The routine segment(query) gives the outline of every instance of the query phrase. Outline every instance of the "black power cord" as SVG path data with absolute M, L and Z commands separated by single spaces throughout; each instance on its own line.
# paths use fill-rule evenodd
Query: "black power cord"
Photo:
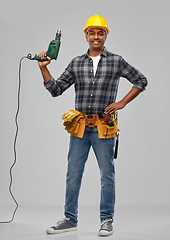
M 15 117 L 16 131 L 14 141 L 13 148 L 14 146 L 14 161 L 11 167 L 10 168 L 10 179 L 9 190 L 10 194 L 16 205 L 16 209 L 15 207 L 11 220 L 7 221 L 0 222 L 1 223 L 9 223 L 13 221 L 15 214 L 19 206 L 18 203 L 15 198 L 12 192 L 12 185 L 13 181 L 12 174 L 12 170 L 15 164 L 16 164 L 17 158 L 16 144 L 17 140 L 19 127 L 18 122 L 18 116 L 20 108 L 20 98 L 21 82 L 21 63 L 24 58 L 26 58 L 30 59 L 30 55 L 28 53 L 28 55 L 21 58 L 19 64 L 19 81 L 17 97 L 17 109 Z

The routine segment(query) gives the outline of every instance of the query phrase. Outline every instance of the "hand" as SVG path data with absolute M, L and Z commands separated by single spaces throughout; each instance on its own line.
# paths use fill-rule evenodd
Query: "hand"
M 119 102 L 113 103 L 111 104 L 107 107 L 106 108 L 104 113 L 107 114 L 111 114 L 118 110 L 119 110 L 125 107 L 126 103 L 125 105 L 125 102 L 121 101 Z
M 43 67 L 48 66 L 46 65 L 50 64 L 51 60 L 51 58 L 47 56 L 48 61 L 38 61 L 38 64 L 40 68 Z M 41 59 L 45 59 L 43 58 L 47 55 L 47 51 L 45 52 L 43 52 L 38 55 Z
M 141 90 L 137 88 L 135 88 L 133 87 L 122 100 L 116 103 L 113 103 L 111 104 L 107 107 L 106 108 L 104 113 L 107 114 L 109 114 L 114 113 L 114 112 L 123 108 L 130 102 L 140 94 Z

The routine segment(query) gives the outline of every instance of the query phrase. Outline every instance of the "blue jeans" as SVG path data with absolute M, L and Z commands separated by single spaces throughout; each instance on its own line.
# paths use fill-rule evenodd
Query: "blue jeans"
M 85 130 L 83 138 L 75 137 L 71 135 L 70 137 L 70 141 L 68 157 L 68 166 L 66 180 L 66 185 L 65 208 L 65 216 L 70 218 L 70 222 L 74 225 L 77 225 L 78 201 L 79 192 L 81 184 L 82 177 L 86 161 L 87 160 L 90 148 L 92 146 L 94 152 L 97 159 L 101 177 L 101 189 L 100 212 L 100 216 L 101 222 L 108 218 L 113 220 L 114 213 L 115 197 L 115 180 L 114 157 L 114 152 L 115 138 L 106 139 L 106 140 L 98 138 L 98 132 Z

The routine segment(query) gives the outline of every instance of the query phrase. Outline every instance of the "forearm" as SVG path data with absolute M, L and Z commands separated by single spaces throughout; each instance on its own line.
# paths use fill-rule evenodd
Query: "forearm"
M 45 83 L 49 83 L 47 82 L 49 81 L 51 77 L 50 73 L 47 68 L 47 65 L 50 64 L 51 60 L 52 59 L 47 56 L 47 51 L 45 52 L 43 52 L 39 54 L 39 56 L 41 59 L 45 59 L 44 58 L 46 55 L 48 60 L 46 61 L 38 61 L 38 64 L 43 77 Z
M 40 70 L 41 72 L 45 83 L 48 83 L 49 79 L 50 81 L 51 76 L 49 71 L 46 66 L 40 66 Z
M 105 114 L 109 114 L 114 113 L 114 112 L 123 108 L 130 102 L 140 94 L 141 90 L 137 88 L 132 88 L 128 93 L 121 101 L 114 103 L 110 104 L 107 108 L 106 106 L 105 113 Z
M 124 105 L 124 106 L 130 102 L 135 98 L 141 93 L 141 90 L 137 88 L 132 88 L 129 92 L 121 101 Z

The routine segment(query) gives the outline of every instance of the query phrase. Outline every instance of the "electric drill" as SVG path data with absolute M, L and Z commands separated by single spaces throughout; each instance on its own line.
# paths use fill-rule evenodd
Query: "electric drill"
M 47 57 L 48 56 L 49 57 L 52 59 L 55 59 L 56 60 L 58 55 L 61 42 L 60 40 L 61 36 L 61 30 L 57 30 L 56 36 L 55 40 L 52 40 L 49 45 L 47 53 L 47 56 L 45 56 L 43 59 L 39 58 L 39 57 L 36 53 L 35 55 L 32 59 L 32 57 L 30 53 L 27 56 L 27 58 L 31 60 L 44 61 L 48 61 Z

